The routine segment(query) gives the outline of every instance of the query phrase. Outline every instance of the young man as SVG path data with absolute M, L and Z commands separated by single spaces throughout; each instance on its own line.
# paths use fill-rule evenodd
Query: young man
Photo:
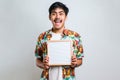
M 49 18 L 52 23 L 53 26 L 52 29 L 51 29 L 47 31 L 42 33 L 38 38 L 37 45 L 36 44 L 35 54 L 37 58 L 36 59 L 36 64 L 38 67 L 43 69 L 43 72 L 42 72 L 40 80 L 75 80 L 75 75 L 74 71 L 76 67 L 80 66 L 82 63 L 83 52 L 83 48 L 81 42 L 81 38 L 79 34 L 73 31 L 66 29 L 65 28 L 65 23 L 69 10 L 63 3 L 59 2 L 56 2 L 52 4 L 49 9 Z M 67 65 L 63 66 L 51 67 L 49 65 L 49 57 L 47 55 L 47 41 L 50 40 L 71 40 L 73 42 L 72 47 L 73 51 L 72 49 L 73 55 L 71 59 L 71 66 L 65 66 Z

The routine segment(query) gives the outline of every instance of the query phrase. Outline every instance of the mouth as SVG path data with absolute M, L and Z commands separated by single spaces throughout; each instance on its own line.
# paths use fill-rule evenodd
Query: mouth
M 61 21 L 63 20 L 61 20 L 57 18 L 54 20 L 55 24 L 59 24 L 58 25 L 63 22 Z

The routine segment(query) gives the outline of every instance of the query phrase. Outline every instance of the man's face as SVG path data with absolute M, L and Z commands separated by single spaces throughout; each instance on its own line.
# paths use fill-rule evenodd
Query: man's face
M 64 27 L 65 21 L 67 16 L 65 14 L 64 10 L 60 8 L 55 8 L 57 9 L 53 10 L 49 16 L 50 19 L 53 25 L 53 28 L 57 30 L 58 30 Z

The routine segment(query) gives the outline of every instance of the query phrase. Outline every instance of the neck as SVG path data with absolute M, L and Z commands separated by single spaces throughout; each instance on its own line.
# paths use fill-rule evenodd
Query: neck
M 65 27 L 60 28 L 62 29 L 57 29 L 53 28 L 52 31 L 55 33 L 63 33 L 63 31 Z

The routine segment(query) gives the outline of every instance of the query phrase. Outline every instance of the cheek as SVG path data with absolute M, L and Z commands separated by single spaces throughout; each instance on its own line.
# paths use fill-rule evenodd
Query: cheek
M 50 18 L 51 21 L 54 22 L 54 18 Z
M 66 19 L 66 17 L 62 17 L 62 20 L 65 21 Z
M 64 18 L 62 19 L 63 23 L 64 23 L 66 19 Z
M 49 19 L 52 21 L 54 21 L 55 17 L 54 16 L 50 16 Z
M 55 19 L 55 17 L 52 17 L 51 20 L 54 21 Z

